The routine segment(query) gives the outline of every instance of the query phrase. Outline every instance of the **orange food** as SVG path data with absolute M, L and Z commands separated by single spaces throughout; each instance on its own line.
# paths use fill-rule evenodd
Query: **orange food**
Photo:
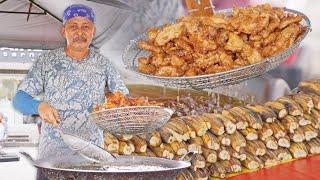
M 232 14 L 229 16 L 217 13 L 207 16 L 188 16 L 180 18 L 175 24 L 167 24 L 160 28 L 150 28 L 147 33 L 147 39 L 138 42 L 138 46 L 144 50 L 150 52 L 149 57 L 139 57 L 138 70 L 143 73 L 159 76 L 175 77 L 186 76 L 192 76 L 217 73 L 252 64 L 258 63 L 266 58 L 280 53 L 292 45 L 304 33 L 305 29 L 300 23 L 302 21 L 302 17 L 287 13 L 281 8 L 273 7 L 268 4 L 254 6 L 250 6 L 243 8 L 234 8 Z
M 127 97 L 123 94 L 122 93 L 117 91 L 118 92 L 112 93 L 107 93 L 106 96 L 106 100 L 103 104 L 99 105 L 95 105 L 93 108 L 93 112 L 102 111 L 100 110 L 109 109 L 122 107 L 135 106 L 160 106 L 164 105 L 155 101 L 148 101 L 148 99 L 142 97 L 136 98 Z

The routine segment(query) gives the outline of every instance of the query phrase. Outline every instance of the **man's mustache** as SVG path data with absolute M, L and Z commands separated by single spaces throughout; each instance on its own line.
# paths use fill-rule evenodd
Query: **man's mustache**
M 78 36 L 74 38 L 73 41 L 74 42 L 87 42 L 87 38 L 83 36 Z

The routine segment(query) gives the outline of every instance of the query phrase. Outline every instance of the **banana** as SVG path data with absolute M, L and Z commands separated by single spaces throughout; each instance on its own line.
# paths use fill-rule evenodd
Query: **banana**
M 304 96 L 301 98 L 303 98 L 309 101 L 309 106 L 311 106 L 310 99 L 312 100 L 313 108 L 318 109 L 316 110 L 320 110 L 320 96 L 318 95 L 313 94 L 309 93 L 305 93 L 301 92 L 302 93 L 297 93 L 301 96 Z
M 259 114 L 260 113 L 254 112 L 256 111 L 251 110 L 248 108 L 244 107 L 240 107 L 240 109 L 241 109 L 245 112 L 246 112 L 245 114 L 247 119 L 251 119 L 250 122 L 253 122 L 252 127 L 256 129 L 260 129 L 258 130 L 262 129 L 262 124 L 263 122 Z
M 208 167 L 208 171 L 210 174 L 210 176 L 220 178 L 225 178 L 226 176 L 227 171 L 226 173 L 226 171 L 220 162 L 219 161 L 212 164 Z
M 302 158 L 306 157 L 308 153 L 308 149 L 307 148 L 304 144 L 305 143 L 300 142 L 296 143 L 291 144 L 290 148 L 289 146 L 289 151 L 290 151 L 294 158 Z
M 312 125 L 309 125 L 301 127 L 302 131 L 304 132 L 305 138 L 307 141 L 311 141 L 310 140 L 317 137 L 318 135 L 318 130 L 316 130 Z
M 278 144 L 276 139 L 272 136 L 269 137 L 263 140 L 264 143 L 268 149 L 270 149 L 274 150 L 278 149 Z
M 312 126 L 317 129 L 319 130 L 320 128 L 320 121 L 319 121 L 315 118 L 312 116 L 308 114 L 304 114 L 304 118 L 309 121 L 310 121 Z
M 259 105 L 252 105 L 248 104 L 246 107 L 251 110 L 259 114 L 261 118 L 264 122 L 270 123 L 274 122 L 277 117 L 277 116 L 272 109 L 269 108 L 265 106 Z
M 265 144 L 261 141 L 260 140 L 256 140 L 254 141 L 247 141 L 247 143 L 246 147 L 244 147 L 245 150 L 256 156 L 263 156 L 266 152 L 266 148 Z
M 297 103 L 292 99 L 289 97 L 281 97 L 277 99 L 277 101 L 283 104 L 286 108 L 289 114 L 293 116 L 299 116 L 303 115 L 303 110 L 298 103 Z
M 277 154 L 273 151 L 267 151 L 266 154 L 259 158 L 265 163 L 263 164 L 267 167 L 278 165 L 280 162 L 277 157 Z
M 246 158 L 246 152 L 244 148 L 245 147 L 241 147 L 239 151 L 240 152 L 233 151 L 233 152 L 232 156 L 240 160 L 240 161 L 244 161 Z
M 212 163 L 216 162 L 217 160 L 217 155 L 216 151 L 215 151 L 211 149 L 205 148 L 207 147 L 202 147 L 202 154 L 205 158 L 207 162 Z
M 310 114 L 311 110 L 314 106 L 313 101 L 311 97 L 303 93 L 299 93 L 292 95 L 293 100 L 298 103 L 301 107 L 303 109 L 304 113 L 306 113 Z
M 220 122 L 220 119 L 216 118 L 215 118 L 214 114 L 210 113 L 204 113 L 203 116 L 206 116 L 204 117 L 208 118 L 208 122 L 211 124 L 211 128 L 208 130 L 210 131 L 214 134 L 218 136 L 223 134 L 225 131 L 224 126 L 221 120 Z
M 298 121 L 294 116 L 289 115 L 285 116 L 282 120 L 281 118 L 281 123 L 282 123 L 286 130 L 287 131 L 291 133 L 293 133 L 299 126 Z
M 217 137 L 217 141 L 222 145 L 226 146 L 230 146 L 231 144 L 231 139 L 229 134 L 225 134 L 221 135 Z
M 171 143 L 169 144 L 172 149 L 176 155 L 182 156 L 183 155 L 187 154 L 188 150 L 188 148 L 185 142 L 176 142 L 178 141 Z
M 178 118 L 173 118 L 167 123 L 170 123 L 178 128 L 180 128 L 183 132 L 184 134 L 188 134 L 189 129 L 188 128 L 188 127 L 182 119 Z
M 316 110 L 317 109 L 312 109 L 311 112 L 311 116 L 318 122 L 320 122 L 320 111 Z
M 232 148 L 236 151 L 239 152 L 241 147 L 245 147 L 246 145 L 246 140 L 244 136 L 238 131 L 237 130 L 234 134 L 230 135 L 231 143 Z
M 279 147 L 289 148 L 291 144 L 290 143 L 290 137 L 287 135 L 278 139 L 278 143 Z
M 286 130 L 284 126 L 278 121 L 273 122 L 275 123 L 271 123 L 271 128 L 273 132 L 274 137 L 278 139 L 285 136 L 286 134 Z
M 234 173 L 241 172 L 242 170 L 241 166 L 241 162 L 238 159 L 232 158 L 230 160 L 226 161 L 221 161 L 221 165 L 225 168 L 228 173 Z
M 231 108 L 229 111 L 232 113 L 238 114 L 239 117 L 243 117 L 241 118 L 248 122 L 249 127 L 251 127 L 255 129 L 261 129 L 262 127 L 262 120 L 260 116 L 256 113 L 255 112 L 248 109 L 249 108 L 241 107 L 233 107 L 235 108 Z
M 305 115 L 310 115 L 308 114 L 304 114 L 304 116 L 298 116 L 295 117 L 298 121 L 299 126 L 305 126 L 308 125 L 313 123 L 308 119 L 305 117 Z
M 237 126 L 236 128 L 236 124 L 231 121 L 230 118 L 224 115 L 220 114 L 214 114 L 215 118 L 216 118 L 222 121 L 225 127 L 225 131 L 229 134 L 233 134 L 236 130 Z
M 289 150 L 285 148 L 278 148 L 278 149 L 273 151 L 276 155 L 278 160 L 282 162 L 284 162 L 288 161 L 292 159 L 292 156 Z
M 213 134 L 209 132 L 206 133 L 206 134 L 201 137 L 203 141 L 204 144 L 203 144 L 205 147 L 210 149 L 217 150 L 220 148 L 220 144 L 218 138 Z
M 218 158 L 221 160 L 230 160 L 231 156 L 231 154 L 229 152 L 227 147 L 222 146 L 217 152 L 218 154 Z
M 206 133 L 208 129 L 207 124 L 203 119 L 198 117 L 199 116 L 186 116 L 182 117 L 183 121 L 192 129 L 196 132 L 197 136 L 201 136 L 205 134 Z
M 222 111 L 222 115 L 230 119 L 231 121 L 235 123 L 238 130 L 245 129 L 247 126 L 248 128 L 248 123 L 243 115 L 233 111 L 230 109 L 228 110 L 224 110 Z
M 246 152 L 246 159 L 243 161 L 241 161 L 242 165 L 248 169 L 252 170 L 255 169 L 256 169 L 264 167 L 264 163 L 257 157 L 248 152 Z
M 247 140 L 251 141 L 253 140 L 257 140 L 258 138 L 258 133 L 255 129 L 251 128 L 247 128 L 243 130 L 241 130 L 241 132 Z
M 297 129 L 293 132 L 295 133 L 289 133 L 289 135 L 290 139 L 294 142 L 303 142 L 306 138 L 305 139 L 305 134 L 303 130 L 300 128 Z
M 312 81 L 303 81 L 301 82 L 300 82 L 298 86 L 300 88 L 298 89 L 304 92 L 311 93 L 318 95 L 320 95 L 320 83 L 319 83 Z
M 262 129 L 258 131 L 258 135 L 261 140 L 263 140 L 273 135 L 273 130 L 272 132 L 271 124 L 269 123 L 264 123 Z
M 268 101 L 270 102 L 266 102 L 265 105 L 267 107 L 273 110 L 274 112 L 280 119 L 284 117 L 288 114 L 288 112 L 286 108 L 282 103 L 273 101 Z
M 320 110 L 320 96 L 319 95 L 309 94 L 308 94 L 312 99 L 313 100 L 314 108 L 318 110 Z
M 307 142 L 306 144 L 307 150 L 308 148 L 309 153 L 314 154 L 319 154 L 320 152 L 320 139 L 318 138 L 314 138 L 316 139 L 312 139 L 312 140 Z

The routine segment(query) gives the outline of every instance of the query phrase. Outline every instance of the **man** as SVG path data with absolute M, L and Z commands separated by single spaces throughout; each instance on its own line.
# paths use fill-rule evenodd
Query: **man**
M 119 74 L 112 65 L 109 60 L 89 47 L 96 31 L 94 24 L 95 20 L 95 16 L 93 10 L 85 5 L 76 4 L 70 6 L 64 11 L 63 20 L 63 26 L 61 30 L 62 36 L 66 39 L 67 45 L 65 48 L 56 49 L 44 54 L 39 57 L 25 78 L 18 87 L 18 91 L 13 100 L 14 107 L 23 113 L 29 115 L 34 114 L 38 114 L 43 121 L 39 143 L 39 154 L 38 158 L 42 158 L 50 156 L 58 156 L 62 155 L 66 156 L 74 153 L 66 145 L 61 138 L 55 126 L 59 126 L 66 131 L 83 137 L 98 145 L 102 146 L 103 140 L 102 133 L 97 126 L 88 120 L 88 116 L 91 107 L 95 104 L 103 103 L 105 96 L 105 89 L 112 92 L 119 91 L 127 95 L 129 93 Z M 44 100 L 40 101 L 33 99 L 33 97 L 44 92 Z

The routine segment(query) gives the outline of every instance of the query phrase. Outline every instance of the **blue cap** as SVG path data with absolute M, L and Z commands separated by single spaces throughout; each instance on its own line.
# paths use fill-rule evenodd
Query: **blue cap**
M 74 17 L 79 17 L 77 16 L 84 17 L 85 17 L 94 23 L 95 21 L 95 15 L 93 9 L 85 5 L 81 4 L 75 4 L 71 5 L 64 10 L 63 17 L 63 24 L 64 24 L 70 19 Z

